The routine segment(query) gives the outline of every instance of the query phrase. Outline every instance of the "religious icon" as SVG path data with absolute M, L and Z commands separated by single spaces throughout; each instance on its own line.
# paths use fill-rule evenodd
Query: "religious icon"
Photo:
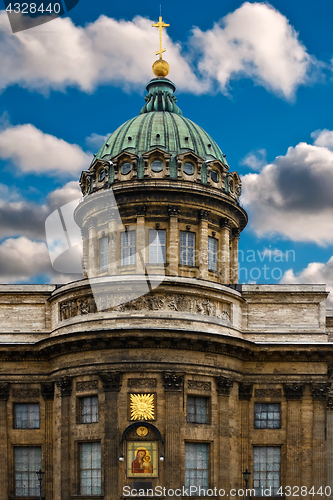
M 127 441 L 127 477 L 158 477 L 158 442 L 138 441 Z
M 137 435 L 141 437 L 145 437 L 148 433 L 148 431 L 147 427 L 143 426 L 141 426 L 136 429 L 136 431 Z

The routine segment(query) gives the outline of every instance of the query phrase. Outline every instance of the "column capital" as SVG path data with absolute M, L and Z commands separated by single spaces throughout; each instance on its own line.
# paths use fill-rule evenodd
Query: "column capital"
M 138 205 L 135 207 L 136 213 L 136 214 L 139 218 L 139 216 L 144 216 L 146 215 L 147 207 L 147 206 L 143 204 L 144 205 Z
M 185 376 L 181 374 L 169 373 L 163 373 L 163 379 L 164 383 L 163 385 L 165 389 L 166 392 L 180 392 L 182 389 L 184 377 Z
M 240 382 L 239 385 L 239 400 L 244 401 L 250 401 L 252 396 L 253 388 L 253 384 L 246 383 Z
M 0 382 L 0 400 L 5 401 L 7 401 L 9 397 L 10 389 L 10 384 L 6 382 Z
M 311 390 L 313 401 L 327 401 L 328 399 L 330 384 L 324 383 L 320 383 L 318 384 L 312 384 L 311 389 Z
M 71 396 L 72 390 L 72 379 L 69 377 L 63 377 L 57 382 L 57 386 L 60 388 L 61 392 L 61 397 Z
M 121 373 L 119 372 L 104 372 L 99 374 L 99 377 L 102 382 L 103 386 L 104 392 L 119 392 L 121 387 Z
M 234 239 L 239 238 L 240 234 L 240 229 L 238 228 L 233 228 L 231 232 L 231 239 Z
M 89 217 L 87 221 L 88 231 L 92 230 L 90 229 L 95 229 L 96 227 L 95 219 L 93 217 Z
M 203 220 L 208 221 L 209 216 L 210 212 L 209 211 L 204 209 L 200 209 L 198 213 L 198 217 L 200 221 Z
M 225 228 L 230 230 L 231 226 L 231 223 L 229 219 L 227 218 L 221 218 L 220 221 L 220 228 Z
M 234 383 L 234 380 L 223 376 L 217 376 L 216 379 L 217 391 L 218 395 L 229 396 Z
M 175 206 L 169 206 L 168 209 L 168 213 L 170 217 L 173 216 L 179 216 L 180 211 L 179 207 Z
M 50 382 L 52 383 L 41 383 L 41 394 L 45 402 L 46 401 L 52 401 L 54 398 L 54 382 Z
M 302 398 L 305 387 L 305 384 L 299 384 L 296 383 L 292 384 L 283 384 L 283 386 L 284 394 L 287 400 L 301 400 Z

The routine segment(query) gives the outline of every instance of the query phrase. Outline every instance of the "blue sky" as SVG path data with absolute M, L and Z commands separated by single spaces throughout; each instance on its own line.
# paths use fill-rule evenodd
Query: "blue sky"
M 240 281 L 310 283 L 326 283 L 333 290 L 333 217 L 332 197 L 333 179 L 333 75 L 332 71 L 333 45 L 332 29 L 333 3 L 324 0 L 315 9 L 312 0 L 269 2 L 207 1 L 162 2 L 163 19 L 170 24 L 163 44 L 167 49 L 165 56 L 171 67 L 170 77 L 177 86 L 178 103 L 184 115 L 202 126 L 216 141 L 227 156 L 230 167 L 242 176 L 243 188 L 242 202 L 249 214 L 250 222 L 240 239 L 241 263 Z M 149 26 L 158 19 L 160 2 L 114 2 L 81 0 L 69 15 L 25 32 L 12 35 L 5 12 L 0 13 L 1 72 L 0 79 L 0 169 L 0 282 L 34 282 L 65 281 L 64 277 L 51 272 L 43 236 L 43 221 L 52 208 L 76 196 L 79 172 L 88 166 L 93 153 L 98 150 L 103 137 L 140 111 L 158 44 L 158 32 Z

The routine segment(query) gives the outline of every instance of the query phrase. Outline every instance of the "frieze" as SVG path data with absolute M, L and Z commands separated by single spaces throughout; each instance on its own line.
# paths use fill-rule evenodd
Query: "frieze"
M 284 394 L 287 400 L 301 400 L 302 398 L 305 387 L 305 384 L 298 384 L 294 383 L 296 384 L 283 384 Z
M 282 390 L 278 388 L 269 388 L 267 389 L 255 389 L 255 397 L 281 397 L 282 395 Z
M 157 380 L 153 378 L 130 378 L 132 379 L 128 379 L 128 387 L 131 388 L 155 388 L 157 385 Z
M 230 305 L 209 299 L 202 299 L 182 294 L 170 294 L 166 295 L 158 294 L 149 294 L 128 302 L 129 295 L 113 297 L 112 295 L 106 295 L 100 298 L 100 309 L 107 311 L 116 311 L 121 312 L 146 310 L 153 311 L 175 311 L 212 317 L 223 320 L 230 321 Z M 97 308 L 94 300 L 92 296 L 88 296 L 62 302 L 59 306 L 60 308 L 60 320 L 62 321 L 78 315 L 83 315 L 97 312 Z M 113 306 L 113 301 L 117 301 L 118 306 Z
M 211 382 L 200 381 L 192 380 L 188 380 L 188 387 L 189 389 L 193 389 L 205 391 L 211 391 Z
M 14 389 L 12 393 L 13 398 L 20 398 L 24 399 L 31 398 L 39 398 L 40 394 L 40 393 L 39 389 L 34 389 L 25 388 L 21 389 Z
M 216 378 L 217 391 L 218 395 L 229 396 L 230 394 L 231 389 L 233 386 L 234 382 L 233 380 L 226 377 L 220 376 Z
M 171 373 L 163 373 L 164 386 L 165 390 L 166 391 L 175 392 L 179 392 L 182 390 L 183 384 L 184 376 L 182 375 Z
M 94 390 L 98 389 L 98 380 L 91 380 L 89 381 L 80 381 L 76 383 L 76 390 L 77 392 L 84 391 Z

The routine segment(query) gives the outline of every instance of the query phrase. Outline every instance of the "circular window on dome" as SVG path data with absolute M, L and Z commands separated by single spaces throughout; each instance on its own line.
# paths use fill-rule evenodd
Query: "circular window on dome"
M 188 175 L 193 175 L 194 171 L 194 165 L 191 163 L 187 162 L 183 164 L 183 172 Z
M 121 173 L 122 175 L 126 175 L 130 173 L 132 169 L 132 164 L 128 162 L 126 162 L 121 165 Z
M 161 172 L 163 170 L 164 166 L 163 162 L 160 160 L 155 160 L 151 162 L 150 166 L 152 171 L 155 172 Z
M 99 173 L 98 179 L 100 182 L 104 180 L 106 176 L 106 172 L 105 169 L 101 169 Z
M 212 170 L 210 174 L 211 180 L 216 183 L 219 181 L 219 174 L 216 170 Z

